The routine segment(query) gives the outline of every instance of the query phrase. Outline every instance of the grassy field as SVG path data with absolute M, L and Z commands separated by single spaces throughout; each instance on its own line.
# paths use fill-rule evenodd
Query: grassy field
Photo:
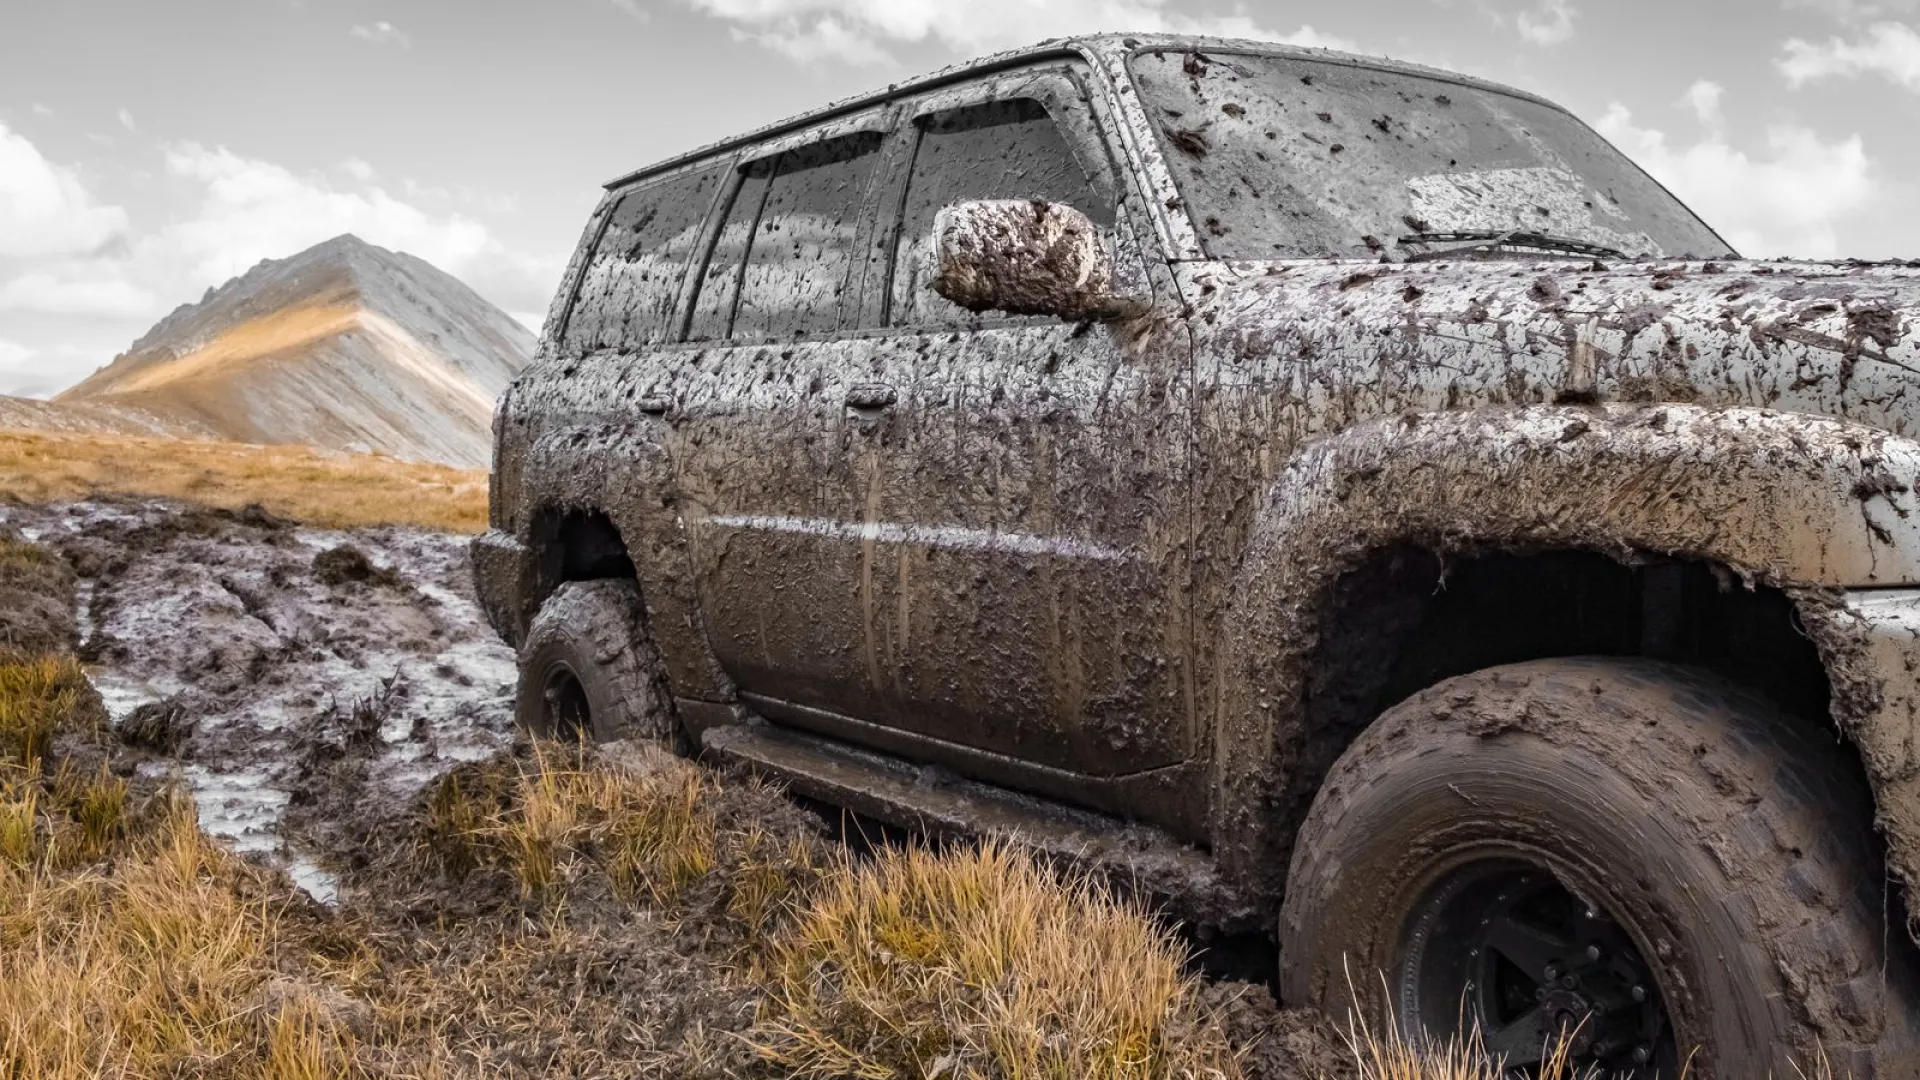
M 384 456 L 337 454 L 305 448 L 101 435 L 0 430 L 0 495 L 30 502 L 56 502 L 104 496 L 161 497 L 231 510 L 255 503 L 280 516 L 328 528 L 393 524 L 473 534 L 486 529 L 489 483 L 486 473 L 403 461 Z

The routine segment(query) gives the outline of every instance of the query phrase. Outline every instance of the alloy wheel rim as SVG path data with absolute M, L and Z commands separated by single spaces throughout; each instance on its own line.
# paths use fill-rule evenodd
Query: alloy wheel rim
M 1538 1076 L 1552 1047 L 1564 1040 L 1572 1074 L 1606 1080 L 1666 1080 L 1679 1075 L 1674 1029 L 1654 975 L 1628 927 L 1560 881 L 1551 871 L 1522 858 L 1504 855 L 1474 859 L 1443 873 L 1423 890 L 1410 918 L 1391 981 L 1396 1015 L 1405 1035 L 1417 1041 L 1476 1033 L 1490 1055 L 1505 1062 L 1505 1077 L 1526 1080 Z

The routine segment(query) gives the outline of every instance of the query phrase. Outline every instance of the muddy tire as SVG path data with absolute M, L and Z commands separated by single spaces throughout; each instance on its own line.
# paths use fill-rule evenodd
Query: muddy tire
M 1812 734 L 1754 695 L 1707 673 L 1648 662 L 1578 658 L 1509 666 L 1448 680 L 1387 711 L 1338 761 L 1297 841 L 1280 927 L 1283 1000 L 1321 1006 L 1340 1023 L 1354 1014 L 1407 1035 L 1455 1033 L 1464 1017 L 1489 1032 L 1489 1046 L 1523 1063 L 1549 1035 L 1581 1026 L 1573 1045 L 1606 1075 L 1677 1077 L 1689 1052 L 1693 1080 L 1789 1077 L 1824 1053 L 1839 1079 L 1919 1076 L 1911 949 L 1898 922 L 1883 919 L 1886 884 L 1864 777 L 1834 737 Z
M 671 741 L 675 730 L 655 651 L 647 634 L 639 592 L 631 581 L 605 580 L 564 584 L 549 598 L 533 621 L 520 653 L 516 716 L 521 729 L 541 738 L 588 739 L 600 743 L 629 739 Z

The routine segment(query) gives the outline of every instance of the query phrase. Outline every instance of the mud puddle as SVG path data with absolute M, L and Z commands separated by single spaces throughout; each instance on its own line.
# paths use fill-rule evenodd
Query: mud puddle
M 458 764 L 491 756 L 511 743 L 514 654 L 488 628 L 472 594 L 465 538 L 400 528 L 330 531 L 301 528 L 259 512 L 230 514 L 149 503 L 83 503 L 50 507 L 0 506 L 0 523 L 60 552 L 77 572 L 75 620 L 83 657 L 123 742 L 147 751 L 140 773 L 176 776 L 194 792 L 204 829 L 228 841 L 236 851 L 287 870 L 316 900 L 335 902 L 337 860 L 382 821 L 396 822 L 423 786 Z

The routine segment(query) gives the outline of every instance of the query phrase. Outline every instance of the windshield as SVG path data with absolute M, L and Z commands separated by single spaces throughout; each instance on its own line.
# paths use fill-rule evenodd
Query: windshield
M 1508 234 L 1560 238 L 1640 257 L 1726 257 L 1728 246 L 1678 201 L 1584 124 L 1559 109 L 1519 97 L 1425 76 L 1308 59 L 1240 53 L 1147 50 L 1132 57 L 1132 73 L 1184 201 L 1211 258 L 1225 259 L 1414 256 L 1458 246 L 1463 239 L 1495 242 Z

